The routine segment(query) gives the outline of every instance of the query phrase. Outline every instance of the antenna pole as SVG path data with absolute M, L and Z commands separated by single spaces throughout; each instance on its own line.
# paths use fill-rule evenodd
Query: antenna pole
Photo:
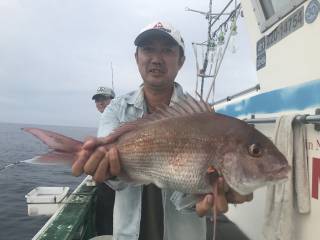
M 204 58 L 202 67 L 203 68 L 199 69 L 198 77 L 199 75 L 201 78 L 200 93 L 200 97 L 203 98 L 204 85 L 204 81 L 207 76 L 206 77 L 206 72 L 208 64 L 209 48 L 208 44 L 211 43 L 211 29 L 213 25 L 212 23 L 213 19 L 216 19 L 216 14 L 213 14 L 212 11 L 212 0 L 210 0 L 209 3 L 209 11 L 207 12 L 203 12 L 195 10 L 188 8 L 186 8 L 186 11 L 191 11 L 199 13 L 205 15 L 208 20 L 208 36 L 207 43 L 208 41 L 207 47 Z
M 113 91 L 114 89 L 114 83 L 113 74 L 113 70 L 112 61 L 110 65 L 111 69 L 111 76 L 112 86 Z
M 194 48 L 194 52 L 196 56 L 197 77 L 196 88 L 196 93 L 198 93 L 198 81 L 200 78 L 200 92 L 198 96 L 203 99 L 204 97 L 204 86 L 206 78 L 213 78 L 208 95 L 209 96 L 212 90 L 214 96 L 214 87 L 216 78 L 227 47 L 232 33 L 232 31 L 237 32 L 235 30 L 231 30 L 229 33 L 227 44 L 225 44 L 225 39 L 224 35 L 228 30 L 228 22 L 233 20 L 233 18 L 235 22 L 238 15 L 237 13 L 240 8 L 240 2 L 238 5 L 236 0 L 230 0 L 228 2 L 220 13 L 213 13 L 212 4 L 213 6 L 213 0 L 209 0 L 209 11 L 207 12 L 195 10 L 188 8 L 184 10 L 201 14 L 205 16 L 208 22 L 207 34 L 207 41 L 200 43 L 192 43 Z M 201 67 L 199 67 L 196 46 L 206 46 L 206 50 L 204 56 L 202 57 L 203 61 Z M 213 61 L 213 56 L 209 61 L 209 56 L 211 52 L 216 52 L 216 47 L 219 47 L 219 53 L 216 60 L 215 68 L 212 75 L 211 72 Z M 233 1 L 235 1 L 235 9 L 228 13 L 226 12 L 229 7 Z M 220 24 L 224 19 L 227 19 L 214 31 L 212 31 L 212 27 L 219 21 Z M 207 69 L 210 65 L 210 61 L 212 62 L 208 73 Z M 223 47 L 223 53 L 221 52 Z M 208 97 L 206 99 L 208 102 Z
M 203 100 L 203 94 L 204 82 L 206 70 L 208 65 L 208 61 L 209 47 L 207 47 L 203 64 L 203 68 L 201 70 L 202 74 L 203 72 L 201 79 L 201 90 L 200 95 Z M 213 16 L 212 15 L 212 0 L 210 0 L 209 5 L 209 11 L 207 16 L 208 20 L 208 45 L 211 41 L 211 32 Z

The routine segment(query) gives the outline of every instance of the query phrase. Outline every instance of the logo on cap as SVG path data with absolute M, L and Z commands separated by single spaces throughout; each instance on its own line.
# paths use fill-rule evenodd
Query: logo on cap
M 107 91 L 105 87 L 99 87 L 97 90 L 97 92 L 106 92 Z
M 153 28 L 156 29 L 162 30 L 166 32 L 171 33 L 171 30 L 167 28 L 164 28 L 161 22 L 157 22 L 159 23 L 155 24 Z
M 101 86 L 103 87 L 99 87 L 97 90 L 95 95 L 93 95 L 92 99 L 94 99 L 98 96 L 101 95 L 105 96 L 109 98 L 114 98 L 115 96 L 115 94 L 113 90 L 109 88 L 105 87 Z

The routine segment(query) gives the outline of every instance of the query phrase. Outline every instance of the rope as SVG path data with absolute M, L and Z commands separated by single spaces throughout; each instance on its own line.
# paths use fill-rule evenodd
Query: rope
M 194 53 L 196 60 L 196 67 L 197 71 L 196 76 L 196 82 L 195 93 L 197 93 L 198 89 L 198 78 L 199 80 L 198 76 L 199 70 L 199 66 L 198 57 L 197 48 L 195 44 L 192 44 Z
M 17 165 L 23 162 L 24 161 L 16 161 L 18 162 L 11 163 L 5 166 L 0 168 L 0 171 L 2 171 L 10 167 L 16 166 Z

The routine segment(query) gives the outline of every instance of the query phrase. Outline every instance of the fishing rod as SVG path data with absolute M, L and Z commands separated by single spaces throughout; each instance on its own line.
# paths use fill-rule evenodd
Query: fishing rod
M 23 160 L 19 161 L 16 162 L 12 163 L 11 163 L 2 167 L 0 167 L 0 172 L 5 170 L 6 169 L 17 165 L 25 162 L 27 160 Z
M 17 161 L 13 163 L 8 164 L 2 167 L 0 167 L 0 172 L 5 170 L 11 167 L 15 167 L 13 166 L 19 165 L 23 163 L 34 164 L 38 164 L 42 165 L 42 164 L 43 163 L 39 163 L 35 161 L 37 159 L 37 155 L 36 157 L 34 157 L 30 159 Z M 48 164 L 43 164 L 43 165 L 47 165 Z
M 112 62 L 110 63 L 111 71 L 111 75 L 112 87 L 113 92 L 114 90 L 114 80 L 113 67 Z

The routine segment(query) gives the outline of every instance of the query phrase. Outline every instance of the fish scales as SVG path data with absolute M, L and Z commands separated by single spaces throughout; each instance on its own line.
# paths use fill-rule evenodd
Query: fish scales
M 128 133 L 119 139 L 118 145 L 122 166 L 129 178 L 147 183 L 154 182 L 159 186 L 163 188 L 173 188 L 185 192 L 201 193 L 211 191 L 208 177 L 205 173 L 214 149 L 204 131 L 199 130 L 199 121 L 193 121 L 200 117 L 196 115 L 192 117 L 177 117 L 173 119 L 166 119 L 152 123 L 136 131 Z
M 169 188 L 188 193 L 207 193 L 212 191 L 212 182 L 208 169 L 213 168 L 223 175 L 229 185 L 238 192 L 242 194 L 250 193 L 259 187 L 285 179 L 290 168 L 285 158 L 278 150 L 269 139 L 251 126 L 238 119 L 216 113 L 200 110 L 202 111 L 180 116 L 163 117 L 158 120 L 138 124 L 137 128 L 120 136 L 117 143 L 120 154 L 121 163 L 126 180 L 145 184 L 154 183 L 161 188 Z

